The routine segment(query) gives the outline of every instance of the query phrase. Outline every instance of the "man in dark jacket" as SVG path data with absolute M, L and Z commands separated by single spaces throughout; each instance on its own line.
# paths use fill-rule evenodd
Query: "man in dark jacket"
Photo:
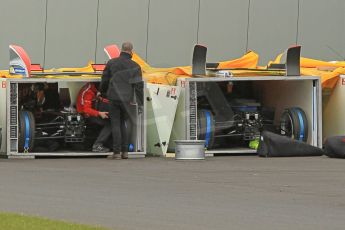
M 134 123 L 132 114 L 130 112 L 130 104 L 133 99 L 134 90 L 131 83 L 136 80 L 141 79 L 141 68 L 137 63 L 131 60 L 132 56 L 133 46 L 129 41 L 122 44 L 122 47 L 120 57 L 109 60 L 104 70 L 100 87 L 101 94 L 110 100 L 109 113 L 112 128 L 113 144 L 113 155 L 109 156 L 110 159 L 128 159 L 128 140 L 127 127 L 133 127 L 129 124 L 126 124 L 126 120 L 132 124 Z

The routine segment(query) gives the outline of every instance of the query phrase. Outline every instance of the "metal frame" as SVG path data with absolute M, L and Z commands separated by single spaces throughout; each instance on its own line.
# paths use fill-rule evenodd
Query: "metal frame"
M 34 83 L 41 82 L 54 83 L 65 82 L 63 83 L 72 82 L 79 82 L 83 83 L 90 82 L 99 82 L 101 78 L 90 78 L 83 77 L 79 78 L 36 78 L 6 79 L 6 117 L 9 118 L 6 122 L 6 136 L 2 137 L 6 139 L 6 155 L 9 157 L 23 157 L 46 156 L 98 156 L 107 155 L 110 153 L 99 153 L 80 151 L 75 151 L 39 152 L 22 153 L 18 153 L 18 132 L 19 134 L 18 125 L 18 83 Z M 139 143 L 143 146 L 143 151 L 137 152 L 129 152 L 129 158 L 138 157 L 145 157 L 146 153 L 146 107 L 145 92 L 146 84 L 144 81 L 143 104 L 143 116 L 141 120 L 142 123 L 137 124 L 141 126 L 141 140 L 137 140 L 137 144 Z

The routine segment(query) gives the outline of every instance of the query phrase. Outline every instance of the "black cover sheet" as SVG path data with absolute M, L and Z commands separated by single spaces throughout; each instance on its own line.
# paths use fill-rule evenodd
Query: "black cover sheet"
M 326 155 L 333 158 L 345 158 L 345 136 L 334 136 L 327 138 L 327 139 L 324 145 L 325 152 L 325 156 Z
M 281 157 L 314 156 L 321 156 L 325 154 L 322 149 L 312 146 L 301 141 L 294 140 L 288 137 L 283 136 L 267 131 L 263 131 L 261 135 L 259 146 L 257 152 L 259 156 L 264 157 Z

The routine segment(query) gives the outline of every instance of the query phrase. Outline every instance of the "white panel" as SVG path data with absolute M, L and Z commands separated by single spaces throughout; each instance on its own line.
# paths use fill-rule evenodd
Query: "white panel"
M 275 124 L 279 124 L 281 115 L 285 109 L 292 107 L 300 107 L 305 112 L 308 122 L 308 138 L 307 143 L 312 144 L 318 147 L 318 143 L 313 143 L 314 137 L 316 140 L 317 134 L 316 125 L 319 125 L 320 120 L 318 119 L 317 114 L 314 114 L 313 107 L 314 106 L 313 101 L 317 99 L 313 97 L 313 80 L 292 80 L 290 81 L 258 81 L 255 87 L 259 89 L 260 93 L 262 93 L 261 97 L 261 101 L 265 106 L 275 108 Z M 316 106 L 319 106 L 318 101 Z M 290 93 L 293 91 L 295 93 Z
M 0 143 L 0 155 L 6 153 L 7 132 L 7 122 L 6 115 L 7 110 L 6 105 L 7 105 L 6 86 L 6 79 L 1 79 L 0 85 L 1 83 L 0 90 L 0 125 L 1 131 L 0 129 L 1 134 Z
M 107 45 L 112 44 L 116 44 L 120 47 L 124 41 L 130 41 L 133 43 L 134 49 L 143 59 L 146 55 L 147 22 L 148 18 L 148 0 L 133 0 L 129 1 L 117 0 L 101 0 L 99 8 L 99 24 L 98 31 L 97 54 L 97 63 L 104 63 L 107 59 L 104 53 L 103 48 Z
M 47 38 L 46 49 L 46 63 L 45 68 L 60 67 L 77 67 L 86 65 L 89 60 L 94 60 L 96 40 L 97 1 L 93 0 L 49 0 L 48 3 Z
M 243 55 L 246 51 L 247 23 L 248 25 L 248 8 L 249 0 L 221 0 L 215 1 L 201 0 L 200 9 L 199 34 L 199 43 L 204 44 L 208 47 L 207 62 L 217 62 L 219 61 L 237 58 Z
M 7 0 L 5 1 L 1 1 L 0 6 L 1 11 L 0 16 L 0 27 L 1 31 L 0 46 L 0 69 L 8 69 L 9 61 L 9 44 L 16 44 L 22 46 L 30 56 L 32 63 L 42 63 L 44 50 L 44 33 L 45 11 L 45 0 Z
M 166 155 L 169 143 L 171 133 L 180 93 L 180 87 L 174 86 L 168 86 L 156 84 L 147 84 L 148 93 L 151 99 L 148 103 L 148 110 L 147 131 L 149 135 L 147 137 L 147 152 L 154 155 Z
M 345 60 L 345 55 L 344 42 L 345 38 L 344 34 L 345 30 L 344 10 L 345 4 L 344 0 L 304 0 L 300 2 L 299 37 L 298 41 L 302 46 L 302 55 L 308 57 L 327 60 Z
M 296 43 L 297 26 L 298 4 L 297 0 L 262 0 L 258 1 L 251 1 L 249 31 L 248 48 L 258 53 L 260 57 L 259 64 L 264 65 L 277 56 L 277 55 Z
M 175 1 L 167 0 L 151 0 L 150 9 L 148 47 L 147 59 L 148 63 L 154 66 L 163 67 L 183 65 L 191 65 L 191 60 L 193 47 L 196 43 L 198 15 L 198 0 L 173 0 Z
M 345 108 L 344 104 L 345 96 L 345 77 L 343 74 L 338 82 L 333 92 L 329 95 L 323 95 L 323 104 L 324 102 L 323 109 L 323 139 L 333 136 L 340 135 L 345 135 L 345 123 L 344 119 L 345 115 Z

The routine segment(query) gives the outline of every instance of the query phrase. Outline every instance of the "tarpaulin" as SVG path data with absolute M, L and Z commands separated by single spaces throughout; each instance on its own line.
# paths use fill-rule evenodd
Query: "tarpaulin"
M 0 70 L 0 78 L 22 78 L 22 75 L 11 75 L 8 70 Z
M 89 61 L 87 65 L 83 67 L 78 67 L 62 68 L 58 68 L 46 69 L 45 68 L 44 73 L 57 72 L 86 72 L 93 73 L 94 71 L 92 64 L 94 64 L 94 62 L 93 61 Z
M 134 54 L 132 59 L 136 62 L 141 66 L 143 74 L 143 78 L 150 83 L 160 84 L 175 85 L 177 78 L 182 77 L 192 77 L 192 66 L 183 66 L 167 68 L 156 68 L 151 66 L 147 63 L 140 57 L 136 54 Z M 241 68 L 257 68 L 258 58 L 259 60 L 259 55 L 252 51 L 250 51 L 243 56 L 237 59 L 219 62 L 218 69 Z M 234 70 L 239 76 L 243 76 L 249 71 L 239 70 Z
M 335 86 L 338 80 L 340 75 L 345 74 L 345 62 L 343 61 L 333 61 L 331 62 L 314 59 L 309 58 L 301 57 L 300 63 L 300 67 L 301 75 L 304 76 L 320 76 L 321 78 L 322 88 L 325 89 L 333 89 Z M 282 55 L 281 53 L 273 62 L 274 63 L 280 63 Z
M 249 51 L 243 56 L 237 59 L 219 62 L 218 69 L 241 68 L 257 68 L 258 61 L 259 59 L 259 55 L 252 51 Z
M 158 68 L 150 66 L 150 65 L 143 60 L 140 56 L 135 53 L 134 52 L 132 60 L 136 62 L 140 65 L 142 69 L 143 77 L 147 82 L 151 83 L 169 85 L 176 85 L 176 82 L 177 78 L 182 77 L 191 77 L 192 71 L 192 67 L 190 66 L 171 67 L 169 68 Z

